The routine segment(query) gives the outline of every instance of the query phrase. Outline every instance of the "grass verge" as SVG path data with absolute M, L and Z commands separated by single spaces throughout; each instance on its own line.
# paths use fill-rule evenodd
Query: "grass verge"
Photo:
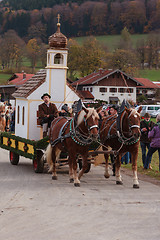
M 151 164 L 152 168 L 152 170 L 150 169 L 144 170 L 142 160 L 142 153 L 141 148 L 139 145 L 139 150 L 137 164 L 137 169 L 139 173 L 149 176 L 158 180 L 160 180 L 159 164 L 159 160 L 158 151 L 155 152 L 152 156 Z M 126 165 L 122 164 L 121 166 L 128 169 L 132 170 L 132 163 L 131 165 L 130 163 Z

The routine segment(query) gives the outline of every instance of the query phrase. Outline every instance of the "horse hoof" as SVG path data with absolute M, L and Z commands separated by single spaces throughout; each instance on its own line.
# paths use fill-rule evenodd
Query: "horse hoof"
M 76 187 L 80 187 L 80 183 L 74 183 L 75 188 Z
M 106 178 L 109 178 L 111 176 L 108 174 L 104 174 L 105 179 Z
M 116 181 L 116 184 L 119 185 L 123 185 L 123 182 L 121 181 Z
M 139 185 L 137 184 L 133 184 L 133 188 L 138 189 L 139 189 Z
M 52 176 L 52 180 L 57 180 L 57 176 Z
M 74 181 L 74 179 L 72 177 L 70 180 L 70 183 L 73 183 Z

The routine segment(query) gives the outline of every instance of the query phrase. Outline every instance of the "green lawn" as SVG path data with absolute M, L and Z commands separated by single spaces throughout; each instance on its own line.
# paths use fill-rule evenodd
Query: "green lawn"
M 157 69 L 148 70 L 150 69 L 146 69 L 144 70 L 140 70 L 140 76 L 144 78 L 147 78 L 152 81 L 160 81 L 160 69 L 156 70 Z
M 5 85 L 6 84 L 8 79 L 10 78 L 12 74 L 6 74 L 0 73 L 0 85 Z
M 113 51 L 117 45 L 117 44 L 120 40 L 121 36 L 119 35 L 105 35 L 103 36 L 94 36 L 99 42 L 107 46 L 110 51 Z M 147 34 L 133 34 L 132 36 L 131 34 L 131 38 L 133 45 L 133 47 L 135 47 L 138 40 L 142 39 L 146 40 L 148 36 Z M 88 37 L 79 37 L 77 38 L 72 38 L 75 40 L 80 44 L 82 44 L 85 40 Z
M 158 151 L 155 152 L 152 156 L 151 164 L 152 168 L 152 170 L 150 169 L 144 170 L 142 160 L 142 156 L 141 147 L 139 147 L 139 152 L 138 156 L 137 165 L 138 172 L 142 173 L 143 174 L 147 175 L 154 178 L 158 180 L 160 180 L 159 164 L 159 160 Z M 124 165 L 124 164 L 121 166 L 127 168 L 131 170 L 132 168 L 132 164 L 130 164 Z

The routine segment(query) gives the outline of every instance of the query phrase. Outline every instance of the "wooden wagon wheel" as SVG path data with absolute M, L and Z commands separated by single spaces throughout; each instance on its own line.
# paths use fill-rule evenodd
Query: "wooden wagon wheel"
M 41 150 L 37 150 L 37 152 L 36 156 L 33 160 L 33 166 L 35 173 L 43 173 L 44 167 L 44 154 Z
M 10 163 L 13 165 L 18 165 L 19 161 L 19 155 L 18 154 L 11 151 L 10 150 L 9 155 Z

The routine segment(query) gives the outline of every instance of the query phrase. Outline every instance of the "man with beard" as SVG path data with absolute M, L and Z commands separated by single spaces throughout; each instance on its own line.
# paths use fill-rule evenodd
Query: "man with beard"
M 50 103 L 50 99 L 51 97 L 48 93 L 44 93 L 41 97 L 41 99 L 45 102 L 41 104 L 40 104 L 38 108 L 39 108 L 39 116 L 41 123 L 41 124 L 43 127 L 43 137 L 46 137 L 48 134 L 50 127 L 51 123 L 54 119 L 54 118 L 58 117 L 58 111 L 56 105 L 52 103 Z

